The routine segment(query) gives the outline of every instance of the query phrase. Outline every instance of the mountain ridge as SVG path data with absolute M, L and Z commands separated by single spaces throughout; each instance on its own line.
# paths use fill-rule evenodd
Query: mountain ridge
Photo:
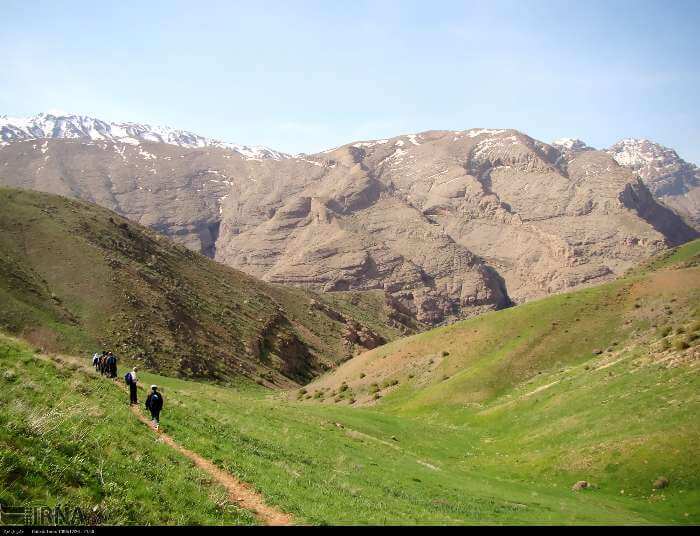
M 145 141 L 164 143 L 189 148 L 214 147 L 234 150 L 244 158 L 257 159 L 267 158 L 276 159 L 288 158 L 290 155 L 262 146 L 253 146 L 229 143 L 201 136 L 188 131 L 161 126 L 153 126 L 144 123 L 124 122 L 110 122 L 78 114 L 55 114 L 50 113 L 40 113 L 31 117 L 10 117 L 6 115 L 0 116 L 0 144 L 37 139 L 88 139 L 92 141 L 104 140 L 135 145 Z
M 475 128 L 462 131 L 429 131 L 370 141 L 357 141 L 313 155 L 256 159 L 216 146 L 191 148 L 144 140 L 134 145 L 102 139 L 38 139 L 13 142 L 0 147 L 0 183 L 82 198 L 102 205 L 224 263 L 271 282 L 295 285 L 321 291 L 370 290 L 383 292 L 398 309 L 422 322 L 437 324 L 563 290 L 611 279 L 661 249 L 694 238 L 698 233 L 669 208 L 664 197 L 655 197 L 634 170 L 619 165 L 611 153 L 590 148 L 578 140 L 564 140 L 560 146 L 547 144 L 516 130 Z

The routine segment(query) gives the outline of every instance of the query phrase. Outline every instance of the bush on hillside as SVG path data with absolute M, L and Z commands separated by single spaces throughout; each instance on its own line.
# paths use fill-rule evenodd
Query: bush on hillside
M 679 339 L 675 341 L 673 345 L 675 349 L 680 351 L 689 348 L 690 346 L 689 342 L 685 339 Z

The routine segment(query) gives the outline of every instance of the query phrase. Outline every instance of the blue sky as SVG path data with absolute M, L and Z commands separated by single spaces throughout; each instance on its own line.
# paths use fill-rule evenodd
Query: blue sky
M 546 142 L 562 136 L 577 137 L 596 147 L 605 147 L 624 137 L 646 137 L 675 148 L 682 157 L 700 164 L 700 37 L 700 0 L 476 1 L 289 0 L 285 1 L 73 1 L 3 0 L 0 9 L 0 73 L 0 114 L 27 115 L 56 108 L 112 120 L 128 120 L 167 125 L 234 142 L 265 145 L 288 152 L 313 152 L 355 140 L 377 138 L 431 129 L 463 129 L 475 127 L 516 128 Z

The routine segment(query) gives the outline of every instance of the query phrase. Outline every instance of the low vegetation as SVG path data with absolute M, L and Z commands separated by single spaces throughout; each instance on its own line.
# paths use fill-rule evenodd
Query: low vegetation
M 180 444 L 254 487 L 269 505 L 306 524 L 477 523 L 700 523 L 699 339 L 700 335 L 700 249 L 695 241 L 612 283 L 548 298 L 398 340 L 355 357 L 303 388 L 271 392 L 268 385 L 279 381 L 275 367 L 260 367 L 231 386 L 174 377 L 169 369 L 141 373 L 142 384 L 158 383 L 166 400 L 160 428 Z M 231 503 L 224 491 L 156 436 L 129 411 L 123 388 L 90 372 L 88 355 L 58 355 L 40 348 L 38 330 L 45 329 L 59 342 L 91 349 L 86 309 L 64 272 L 64 282 L 34 266 L 24 273 L 4 265 L 2 293 L 16 313 L 28 315 L 15 331 L 27 335 L 30 345 L 5 335 L 0 339 L 0 503 L 53 505 L 61 501 L 79 505 L 105 523 L 255 523 L 255 517 Z M 5 314 L 2 325 L 11 327 L 13 318 Z

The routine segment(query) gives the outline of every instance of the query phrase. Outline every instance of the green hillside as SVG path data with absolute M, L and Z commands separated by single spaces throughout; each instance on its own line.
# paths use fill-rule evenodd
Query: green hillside
M 275 395 L 250 380 L 241 380 L 234 389 L 143 372 L 142 383 L 160 385 L 166 400 L 161 429 L 181 445 L 252 486 L 271 507 L 290 514 L 296 523 L 322 524 L 411 523 L 567 523 L 700 524 L 700 443 L 698 358 L 700 242 L 692 243 L 656 260 L 616 282 L 578 292 L 553 297 L 403 339 L 357 357 L 307 387 Z M 125 409 L 126 395 L 119 387 L 90 373 L 87 357 L 47 357 L 5 337 L 0 351 L 4 404 L 12 410 L 1 416 L 0 462 L 11 471 L 0 476 L 0 501 L 46 503 L 68 496 L 100 512 L 113 503 L 119 523 L 161 519 L 166 522 L 245 523 L 257 520 L 229 502 L 181 456 L 153 443 L 153 433 Z M 113 446 L 105 458 L 112 470 L 99 473 L 91 446 L 96 441 Z M 152 481 L 160 478 L 160 463 L 168 463 L 166 497 L 148 495 Z M 184 514 L 177 503 L 166 516 L 158 501 L 172 501 L 179 493 L 194 505 Z M 118 471 L 134 457 L 150 465 L 132 478 Z M 590 486 L 573 492 L 572 485 L 584 479 Z M 39 415 L 59 415 L 57 427 L 52 421 Z
M 255 523 L 254 517 L 226 501 L 224 490 L 161 442 L 154 441 L 154 435 L 132 416 L 122 394 L 111 382 L 84 372 L 81 368 L 58 357 L 37 356 L 24 344 L 5 336 L 0 336 L 0 452 L 0 504 L 14 506 L 65 506 L 82 509 L 87 524 L 137 524 Z
M 677 519 L 700 514 L 700 380 L 697 375 L 700 359 L 700 240 L 664 254 L 615 282 L 577 292 L 555 296 L 403 339 L 362 355 L 306 387 L 297 397 L 325 405 L 370 406 L 374 411 L 425 423 L 440 423 L 463 432 L 464 465 L 478 471 L 531 481 L 557 483 L 587 480 L 609 493 L 677 508 Z M 663 491 L 652 491 L 652 483 L 661 475 L 675 483 Z
M 286 386 L 305 382 L 336 363 L 350 357 L 362 348 L 346 338 L 349 324 L 369 330 L 378 341 L 389 340 L 415 328 L 388 319 L 392 313 L 377 292 L 328 298 L 299 290 L 267 284 L 190 251 L 157 234 L 93 204 L 41 193 L 1 188 L 0 199 L 0 327 L 46 350 L 90 354 L 100 348 L 112 349 L 122 357 L 169 374 L 227 381 L 242 375 L 270 386 Z
M 295 522 L 313 524 L 342 524 L 585 523 L 638 523 L 697 522 L 696 494 L 677 496 L 668 489 L 652 502 L 646 495 L 621 495 L 604 487 L 572 493 L 569 478 L 559 472 L 549 478 L 512 474 L 513 466 L 496 457 L 489 466 L 483 461 L 496 453 L 479 450 L 494 433 L 461 428 L 444 422 L 424 422 L 372 410 L 285 402 L 252 383 L 233 389 L 143 373 L 143 384 L 158 383 L 167 401 L 160 428 L 185 447 L 209 459 L 224 470 L 251 484 L 271 506 L 293 515 Z M 126 408 L 126 393 L 113 383 L 92 373 L 86 359 L 35 355 L 23 344 L 4 337 L 0 346 L 4 403 L 12 409 L 1 416 L 0 463 L 9 470 L 0 474 L 0 503 L 14 505 L 79 505 L 85 512 L 96 512 L 87 522 L 130 524 L 157 523 L 251 524 L 258 520 L 231 501 L 216 483 L 163 443 Z

